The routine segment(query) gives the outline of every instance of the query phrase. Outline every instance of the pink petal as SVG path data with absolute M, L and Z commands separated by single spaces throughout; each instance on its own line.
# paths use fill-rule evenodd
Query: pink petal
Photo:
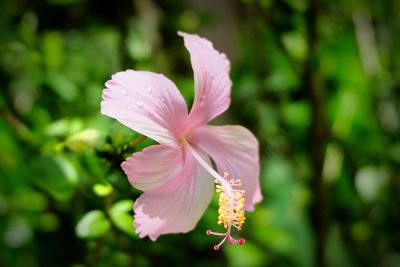
M 144 149 L 143 151 L 135 153 L 124 161 L 121 165 L 127 176 L 130 183 L 135 187 L 144 191 L 152 190 L 159 187 L 171 179 L 175 177 L 182 171 L 184 163 L 182 150 L 179 146 L 171 145 L 154 145 Z
M 241 126 L 214 126 L 206 125 L 193 130 L 188 137 L 189 141 L 195 144 L 201 149 L 210 155 L 216 164 L 219 172 L 220 173 L 228 172 L 231 178 L 237 179 L 241 179 L 242 183 L 242 187 L 245 191 L 245 210 L 254 210 L 254 204 L 262 200 L 259 183 L 259 171 L 260 169 L 259 162 L 258 141 L 250 131 Z
M 180 32 L 178 34 L 184 38 L 184 43 L 190 54 L 192 66 L 194 72 L 195 84 L 195 97 L 192 109 L 190 115 L 189 126 L 191 129 L 206 123 L 225 111 L 228 107 L 230 103 L 230 93 L 232 83 L 229 77 L 230 64 L 225 55 L 220 53 L 214 49 L 212 43 L 206 39 L 197 36 Z
M 135 216 L 135 224 L 136 230 L 140 237 L 149 236 L 152 241 L 156 240 L 161 234 L 174 233 L 184 233 L 193 229 L 209 204 L 213 194 L 214 189 L 213 180 L 207 172 L 200 166 L 190 154 L 184 151 L 185 164 L 182 172 L 159 188 L 145 192 L 137 199 L 134 206 Z M 204 153 L 199 151 L 204 159 L 209 162 L 208 156 Z
M 105 83 L 107 88 L 103 90 L 103 99 L 101 103 L 101 113 L 116 119 L 120 122 L 136 131 L 161 143 L 175 143 L 182 131 L 183 127 L 188 115 L 187 106 L 182 96 L 174 84 L 168 79 L 162 75 L 150 72 L 127 70 L 128 71 L 116 73 L 112 77 L 112 79 Z

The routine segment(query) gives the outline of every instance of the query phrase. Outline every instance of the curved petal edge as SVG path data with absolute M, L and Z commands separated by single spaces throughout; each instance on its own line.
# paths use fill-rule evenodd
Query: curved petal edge
M 193 69 L 195 82 L 195 97 L 188 122 L 191 129 L 207 123 L 209 121 L 225 111 L 230 106 L 230 96 L 232 83 L 229 76 L 230 64 L 225 54 L 219 52 L 215 49 L 210 41 L 197 35 L 180 32 L 178 34 L 184 38 L 185 46 L 190 53 L 191 63 Z
M 188 138 L 193 143 L 210 156 L 216 164 L 219 172 L 220 173 L 228 172 L 231 178 L 242 180 L 242 187 L 245 191 L 245 209 L 249 211 L 254 210 L 254 205 L 262 200 L 262 195 L 260 190 L 259 177 L 260 172 L 259 155 L 258 141 L 252 133 L 247 129 L 241 126 L 234 126 L 230 125 L 224 126 L 216 126 L 206 125 L 193 130 Z
M 184 167 L 178 175 L 160 187 L 143 193 L 136 201 L 134 207 L 134 215 L 136 231 L 141 238 L 147 236 L 154 241 L 162 234 L 177 233 L 186 233 L 194 228 L 211 201 L 214 190 L 213 180 L 210 176 L 197 162 L 190 154 L 184 151 L 184 156 L 185 160 Z M 207 155 L 199 151 L 204 159 L 209 160 Z

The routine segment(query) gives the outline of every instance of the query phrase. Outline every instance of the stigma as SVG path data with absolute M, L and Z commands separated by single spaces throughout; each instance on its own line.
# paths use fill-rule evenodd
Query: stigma
M 242 184 L 240 179 L 229 179 L 229 173 L 225 172 L 223 178 L 224 182 L 219 181 L 219 179 L 214 180 L 216 187 L 216 191 L 219 195 L 218 223 L 219 225 L 223 225 L 226 230 L 226 233 L 214 232 L 207 229 L 207 235 L 214 235 L 223 237 L 220 243 L 214 246 L 214 250 L 218 250 L 226 241 L 231 245 L 236 244 L 243 245 L 246 239 L 234 239 L 231 235 L 232 227 L 240 231 L 245 221 L 245 217 L 244 204 L 245 202 L 244 197 L 245 191 L 239 189 Z

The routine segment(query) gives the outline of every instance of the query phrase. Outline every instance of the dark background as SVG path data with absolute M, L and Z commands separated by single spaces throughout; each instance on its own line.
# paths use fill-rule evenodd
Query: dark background
M 288 0 L 201 1 L 155 0 L 130 1 L 51 0 L 13 1 L 0 0 L 0 266 L 210 266 L 294 266 L 303 267 L 400 266 L 400 82 L 400 1 Z M 99 113 L 103 83 L 115 72 L 129 68 L 163 73 L 175 82 L 190 105 L 193 98 L 193 76 L 188 55 L 178 34 L 178 30 L 197 33 L 210 39 L 218 50 L 227 54 L 232 64 L 231 76 L 233 83 L 231 108 L 214 124 L 243 124 L 259 138 L 261 158 L 261 181 L 264 200 L 253 213 L 249 213 L 241 235 L 247 238 L 244 246 L 225 246 L 216 253 L 212 247 L 219 240 L 205 235 L 206 229 L 218 229 L 215 199 L 195 229 L 191 233 L 161 236 L 156 243 L 137 237 L 132 226 L 132 203 L 141 193 L 130 186 L 119 165 L 125 157 L 153 143 L 147 139 L 136 142 L 138 134 Z

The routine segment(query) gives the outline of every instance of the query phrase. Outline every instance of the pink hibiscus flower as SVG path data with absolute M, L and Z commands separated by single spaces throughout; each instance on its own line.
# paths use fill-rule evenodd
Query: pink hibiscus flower
M 245 219 L 244 210 L 254 210 L 254 204 L 262 200 L 259 185 L 259 168 L 258 141 L 246 128 L 239 126 L 214 126 L 205 124 L 226 110 L 230 103 L 231 81 L 229 77 L 230 64 L 225 55 L 215 50 L 211 42 L 198 36 L 179 32 L 190 54 L 195 82 L 195 98 L 190 114 L 182 96 L 175 85 L 163 75 L 151 72 L 129 70 L 115 74 L 106 83 L 101 104 L 101 113 L 116 119 L 134 130 L 161 143 L 149 147 L 129 157 L 121 165 L 131 184 L 144 192 L 136 201 L 134 207 L 135 228 L 140 237 L 148 236 L 153 242 L 162 234 L 187 232 L 193 229 L 211 201 L 215 182 L 216 190 L 220 194 L 218 223 L 224 225 L 226 233 L 207 231 L 207 234 L 222 236 L 222 241 L 213 248 L 217 250 L 225 242 L 242 244 L 244 239 L 236 240 L 231 237 L 232 226 L 240 230 Z M 218 172 L 213 169 L 210 158 L 215 162 Z

